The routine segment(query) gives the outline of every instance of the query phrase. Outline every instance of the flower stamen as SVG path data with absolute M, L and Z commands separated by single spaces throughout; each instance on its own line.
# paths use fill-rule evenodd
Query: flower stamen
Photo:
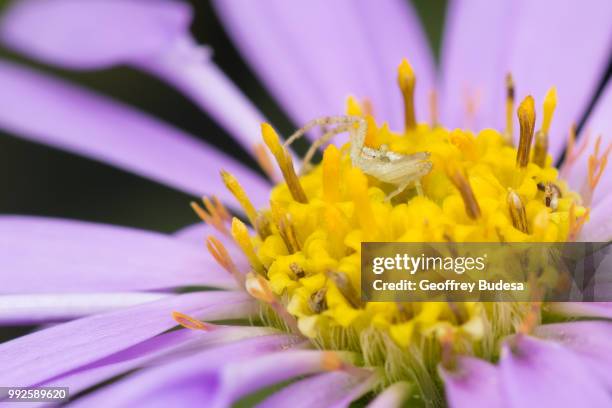
M 435 89 L 430 91 L 429 95 L 430 115 L 430 119 L 431 127 L 434 128 L 439 126 L 439 115 L 438 100 L 438 96 Z
M 285 148 L 281 145 L 279 137 L 275 130 L 268 123 L 263 123 L 261 128 L 264 141 L 275 158 L 290 192 L 295 201 L 302 203 L 307 203 L 308 200 L 293 166 L 293 161 L 290 155 Z
M 264 267 L 257 256 L 249 235 L 246 225 L 235 216 L 232 221 L 231 230 L 231 234 L 234 240 L 248 259 L 250 265 L 256 272 L 263 275 L 265 271 Z
M 398 84 L 402 93 L 404 105 L 404 122 L 406 131 L 413 130 L 416 128 L 416 120 L 414 98 L 416 79 L 412 66 L 409 64 L 408 60 L 403 58 L 398 68 Z
M 535 121 L 536 116 L 535 113 L 535 103 L 533 98 L 530 94 L 520 104 L 517 111 L 520 127 L 520 139 L 516 159 L 516 163 L 519 168 L 525 168 L 529 162 L 530 153 L 532 140 L 534 135 Z
M 270 158 L 267 149 L 263 143 L 258 143 L 254 145 L 254 152 L 255 158 L 260 167 L 268 177 L 271 181 L 278 182 L 280 181 L 276 171 Z
M 195 330 L 209 331 L 214 330 L 217 326 L 212 324 L 203 322 L 195 318 L 179 312 L 173 310 L 172 314 L 172 318 L 181 326 L 188 329 Z
M 525 207 L 519 195 L 513 190 L 509 190 L 507 197 L 507 201 L 511 220 L 514 227 L 527 235 L 529 232 Z
M 292 223 L 288 214 L 281 205 L 274 201 L 271 201 L 271 205 L 272 215 L 280 236 L 281 236 L 289 253 L 294 253 L 301 250 L 301 246 L 298 240 Z
M 322 162 L 323 176 L 323 193 L 325 201 L 331 203 L 336 202 L 340 200 L 340 152 L 334 145 L 330 145 L 325 149 Z
M 588 182 L 590 190 L 593 191 L 596 187 L 599 182 L 604 171 L 607 165 L 608 158 L 609 154 L 612 149 L 612 143 L 608 145 L 608 146 L 600 157 L 599 153 L 602 137 L 601 135 L 597 138 L 595 146 L 594 151 L 589 157 L 588 164 Z
M 550 126 L 557 101 L 556 87 L 550 88 L 545 97 L 543 105 L 543 123 L 541 129 L 536 133 L 534 149 L 532 160 L 533 162 L 541 167 L 545 167 L 548 150 L 548 138 Z
M 376 231 L 377 228 L 373 212 L 371 207 L 367 189 L 368 187 L 366 176 L 357 168 L 350 168 L 348 176 L 348 188 L 350 192 L 351 198 L 355 206 L 355 212 L 359 221 L 359 223 L 364 233 Z
M 246 193 L 236 178 L 231 174 L 225 171 L 221 171 L 221 177 L 226 187 L 234 196 L 243 209 L 249 221 L 257 230 L 260 237 L 265 238 L 263 232 L 257 229 L 257 224 L 258 214 Z
M 327 271 L 326 275 L 336 286 L 340 292 L 349 303 L 355 308 L 359 308 L 361 305 L 361 300 L 359 295 L 353 287 L 346 274 L 341 272 Z
M 227 250 L 220 240 L 215 237 L 211 235 L 207 239 L 206 244 L 209 252 L 220 266 L 232 275 L 241 286 L 244 282 L 244 278 L 232 260 Z
M 513 78 L 510 72 L 506 76 L 506 126 L 505 130 L 506 140 L 509 146 L 513 144 L 513 138 L 514 124 L 513 119 L 515 99 L 515 88 Z
M 203 208 L 197 203 L 195 201 L 190 203 L 190 206 L 202 221 L 216 229 L 221 233 L 228 236 L 228 231 L 226 224 L 231 218 L 230 214 L 216 196 L 214 196 L 212 201 L 206 197 L 201 198 L 205 208 Z
M 468 180 L 460 169 L 454 166 L 449 166 L 448 176 L 459 192 L 463 200 L 466 212 L 469 217 L 474 220 L 478 219 L 481 215 L 481 211 L 471 186 Z
M 258 274 L 250 273 L 246 275 L 245 287 L 248 293 L 253 297 L 269 305 L 284 322 L 289 330 L 294 333 L 299 333 L 297 322 L 295 317 L 289 313 L 273 292 L 268 281 L 262 276 Z

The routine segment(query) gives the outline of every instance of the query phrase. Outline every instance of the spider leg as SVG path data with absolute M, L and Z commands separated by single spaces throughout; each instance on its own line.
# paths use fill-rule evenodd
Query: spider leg
M 295 131 L 284 143 L 284 147 L 289 147 L 293 143 L 300 138 L 304 136 L 305 133 L 318 126 L 324 127 L 331 125 L 339 125 L 353 123 L 358 119 L 354 117 L 348 116 L 330 116 L 328 117 L 323 117 L 311 120 L 307 123 L 301 128 Z
M 398 185 L 397 189 L 396 189 L 389 194 L 385 199 L 386 202 L 390 202 L 393 198 L 401 193 L 407 188 L 410 183 L 411 182 L 408 182 Z
M 328 131 L 323 135 L 319 139 L 315 140 L 308 150 L 302 161 L 302 167 L 299 174 L 304 174 L 310 169 L 311 165 L 311 161 L 314 155 L 318 149 L 326 143 L 333 137 L 339 134 L 347 131 L 351 128 L 352 124 L 346 125 L 340 125 Z
M 420 196 L 424 196 L 424 191 L 421 183 L 420 180 L 416 180 L 418 181 L 415 181 L 415 187 L 418 195 Z

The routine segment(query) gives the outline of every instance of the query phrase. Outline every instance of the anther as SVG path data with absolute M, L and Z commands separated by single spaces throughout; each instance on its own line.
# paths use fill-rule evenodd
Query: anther
M 468 180 L 460 169 L 453 166 L 451 166 L 448 172 L 448 176 L 452 182 L 459 191 L 462 197 L 467 215 L 474 220 L 478 219 L 481 215 L 481 211 L 480 208 L 470 184 Z
M 545 205 L 550 208 L 554 211 L 556 211 L 558 207 L 558 201 L 562 194 L 561 189 L 555 184 L 551 182 L 547 182 L 545 183 L 538 183 L 537 186 L 538 190 L 544 192 Z
M 601 135 L 597 138 L 595 146 L 594 151 L 589 157 L 588 162 L 588 181 L 590 190 L 593 191 L 599 182 L 604 171 L 607 165 L 608 158 L 609 154 L 612 149 L 612 144 L 609 144 L 605 151 L 604 151 L 600 157 L 599 154 L 601 143 L 602 137 Z
M 279 233 L 284 242 L 287 249 L 290 253 L 295 253 L 301 250 L 301 246 L 297 238 L 293 224 L 290 219 L 289 215 L 279 203 L 275 201 L 271 201 L 271 205 L 272 215 Z
M 244 283 L 244 279 L 242 275 L 238 270 L 236 266 L 232 260 L 227 250 L 220 240 L 215 237 L 211 235 L 207 239 L 206 244 L 209 252 L 220 266 L 232 275 L 237 282 L 242 285 Z
M 518 167 L 525 168 L 529 162 L 530 153 L 532 141 L 534 135 L 535 119 L 535 103 L 533 97 L 529 95 L 520 104 L 517 111 L 520 127 L 520 137 L 516 161 Z
M 271 228 L 270 221 L 266 215 L 262 213 L 258 213 L 255 222 L 254 227 L 261 239 L 263 240 L 272 234 L 272 230 Z
M 374 116 L 374 108 L 371 99 L 367 98 L 363 98 L 362 103 L 364 114 L 364 115 L 369 116 Z
M 532 158 L 532 162 L 541 167 L 545 167 L 548 150 L 548 134 L 543 131 L 544 130 L 539 130 L 535 135 L 535 142 L 533 154 Z
M 416 119 L 415 112 L 414 95 L 416 79 L 413 69 L 405 57 L 401 62 L 398 68 L 398 84 L 402 93 L 404 104 L 404 114 L 405 130 L 414 130 L 416 127 Z
M 529 232 L 526 214 L 525 207 L 520 197 L 517 193 L 510 189 L 507 196 L 507 202 L 509 209 L 510 216 L 513 226 L 517 229 L 526 234 L 530 233 Z
M 329 279 L 334 283 L 340 292 L 342 294 L 352 307 L 357 308 L 361 307 L 361 300 L 358 294 L 353 287 L 346 274 L 341 272 L 327 271 L 326 274 Z
M 299 329 L 295 317 L 289 313 L 272 291 L 268 280 L 258 274 L 250 273 L 246 275 L 245 290 L 253 297 L 269 305 L 284 322 L 289 330 L 295 333 L 299 333 Z
M 182 313 L 173 310 L 172 314 L 172 318 L 180 325 L 185 328 L 193 330 L 211 331 L 216 327 L 215 325 L 203 322 L 197 319 Z
M 438 100 L 437 93 L 435 90 L 431 90 L 430 94 L 429 95 L 430 115 L 430 119 L 431 127 L 434 128 L 438 126 L 439 125 L 439 121 Z
M 261 274 L 265 273 L 264 268 L 256 254 L 247 228 L 245 224 L 237 218 L 233 218 L 231 228 L 231 233 L 233 238 L 247 258 L 252 268 L 257 272 Z
M 322 356 L 321 367 L 327 371 L 337 371 L 341 370 L 355 377 L 362 377 L 372 372 L 367 369 L 358 367 L 349 362 L 345 361 L 342 357 L 342 354 L 346 355 L 347 354 L 335 351 L 323 351 Z
M 290 192 L 294 200 L 301 203 L 307 203 L 308 201 L 295 170 L 291 156 L 281 144 L 278 136 L 275 130 L 267 123 L 263 123 L 261 127 L 264 140 L 269 149 L 275 158 L 284 178 Z
M 312 294 L 309 299 L 308 304 L 313 313 L 318 314 L 326 310 L 328 306 L 325 297 L 327 292 L 327 288 L 323 287 Z
M 544 99 L 543 106 L 543 121 L 541 130 L 548 135 L 552 119 L 557 103 L 557 92 L 555 87 L 551 87 L 548 91 Z
M 513 119 L 515 100 L 515 87 L 512 75 L 509 72 L 506 76 L 506 127 L 505 132 L 506 140 L 509 145 L 513 145 L 513 140 L 514 124 Z
M 340 200 L 340 151 L 333 145 L 329 145 L 324 152 L 322 164 L 323 176 L 322 182 L 323 186 L 323 195 L 326 202 L 336 202 Z
M 454 339 L 454 335 L 451 329 L 446 329 L 440 338 L 441 352 L 441 363 L 444 368 L 450 371 L 454 370 L 457 365 L 457 353 L 453 350 Z
M 196 214 L 207 224 L 216 229 L 224 235 L 228 234 L 226 223 L 231 217 L 225 208 L 216 197 L 213 197 L 213 201 L 205 197 L 202 200 L 205 208 L 202 208 L 197 202 L 191 202 L 190 205 Z
M 350 116 L 362 116 L 363 114 L 363 110 L 361 105 L 354 96 L 350 96 L 347 98 L 346 105 L 346 114 Z
M 254 144 L 254 152 L 255 158 L 261 169 L 262 169 L 269 179 L 275 182 L 281 182 L 271 160 L 270 159 L 269 154 L 264 144 L 260 143 Z
M 303 268 L 296 263 L 295 262 L 291 262 L 289 266 L 290 269 L 298 280 L 305 277 L 305 272 Z
M 525 316 L 518 329 L 518 333 L 525 335 L 530 334 L 538 323 L 539 318 L 541 314 L 541 301 L 534 301 L 530 303 L 529 310 Z M 534 297 L 538 296 L 538 294 L 533 294 Z
M 257 214 L 255 209 L 243 188 L 237 180 L 233 175 L 225 171 L 221 171 L 221 176 L 227 189 L 232 193 L 239 203 L 245 212 L 250 222 L 254 225 Z
M 355 205 L 355 211 L 362 231 L 371 233 L 377 230 L 374 214 L 371 207 L 368 192 L 368 184 L 366 176 L 357 168 L 351 168 L 348 173 L 348 189 L 350 192 L 352 200 Z
M 545 97 L 543 105 L 543 122 L 541 130 L 538 131 L 535 136 L 535 142 L 532 160 L 534 163 L 541 167 L 545 167 L 548 150 L 548 138 L 550 126 L 557 101 L 556 87 L 550 88 Z

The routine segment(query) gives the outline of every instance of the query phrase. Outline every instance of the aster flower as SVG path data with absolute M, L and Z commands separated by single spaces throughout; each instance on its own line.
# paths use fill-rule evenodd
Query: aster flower
M 73 69 L 96 69 L 124 63 L 151 73 L 177 87 L 211 115 L 257 159 L 276 187 L 241 164 L 191 137 L 139 111 L 15 63 L 0 60 L 0 126 L 15 135 L 78 153 L 128 170 L 189 193 L 211 197 L 191 205 L 207 225 L 195 225 L 170 236 L 134 229 L 39 217 L 7 216 L 0 217 L 0 257 L 4 263 L 0 321 L 5 324 L 59 323 L 0 345 L 1 386 L 67 386 L 83 406 L 227 406 L 265 388 L 262 406 L 345 406 L 361 398 L 373 407 L 413 404 L 464 406 L 610 406 L 612 310 L 608 303 L 517 304 L 383 303 L 362 304 L 358 294 L 360 242 L 371 240 L 394 241 L 609 241 L 612 231 L 609 215 L 609 173 L 604 173 L 610 148 L 612 87 L 603 89 L 583 127 L 602 137 L 563 136 L 584 114 L 606 70 L 610 52 L 612 5 L 604 1 L 582 5 L 545 2 L 454 2 L 450 6 L 441 67 L 438 76 L 413 11 L 403 1 L 349 2 L 216 1 L 215 7 L 241 52 L 297 124 L 323 116 L 338 118 L 316 122 L 345 128 L 365 122 L 364 145 L 381 152 L 383 144 L 395 154 L 429 153 L 430 166 L 417 187 L 404 186 L 393 200 L 387 199 L 395 188 L 352 162 L 348 148 L 326 147 L 321 162 L 299 175 L 287 145 L 187 33 L 191 10 L 179 1 L 119 1 L 29 0 L 16 3 L 1 18 L 0 37 L 5 44 L 44 62 Z M 230 216 L 224 203 L 239 207 L 250 225 Z M 348 94 L 368 100 L 348 99 L 345 116 L 338 117 Z M 567 144 L 560 174 L 553 166 Z M 182 294 L 180 288 L 196 286 L 203 290 Z M 262 149 L 261 135 L 272 155 Z

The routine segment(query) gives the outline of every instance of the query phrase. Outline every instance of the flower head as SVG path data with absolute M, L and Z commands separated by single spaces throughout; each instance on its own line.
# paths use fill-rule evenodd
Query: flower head
M 124 63 L 158 77 L 182 91 L 252 153 L 275 186 L 240 163 L 142 112 L 12 62 L 0 61 L 0 126 L 18 135 L 113 164 L 184 191 L 207 197 L 191 206 L 205 224 L 178 232 L 175 236 L 81 222 L 17 216 L 0 217 L 0 251 L 4 281 L 0 322 L 7 324 L 60 322 L 0 345 L 0 384 L 15 386 L 69 386 L 76 405 L 151 406 L 228 406 L 271 386 L 282 385 L 260 397 L 263 406 L 345 406 L 359 399 L 373 406 L 400 406 L 404 403 L 460 406 L 610 406 L 611 306 L 606 303 L 363 303 L 359 294 L 360 244 L 368 240 L 403 241 L 523 241 L 610 240 L 608 157 L 612 132 L 606 113 L 612 102 L 611 86 L 603 89 L 586 124 L 604 136 L 577 141 L 576 129 L 569 132 L 563 169 L 554 168 L 566 139 L 562 136 L 585 110 L 609 59 L 609 1 L 577 7 L 539 2 L 452 2 L 439 78 L 411 9 L 404 1 L 346 2 L 215 1 L 215 7 L 237 46 L 294 121 L 305 126 L 284 141 L 187 32 L 190 10 L 181 2 L 118 0 L 25 0 L 12 5 L 0 21 L 0 41 L 36 59 L 71 69 L 95 69 Z M 304 135 L 318 140 L 302 160 L 290 151 L 291 142 Z M 347 143 L 327 146 L 316 165 L 317 150 L 340 134 L 349 134 Z M 242 211 L 232 218 L 227 203 Z M 534 38 L 547 47 L 534 49 Z

